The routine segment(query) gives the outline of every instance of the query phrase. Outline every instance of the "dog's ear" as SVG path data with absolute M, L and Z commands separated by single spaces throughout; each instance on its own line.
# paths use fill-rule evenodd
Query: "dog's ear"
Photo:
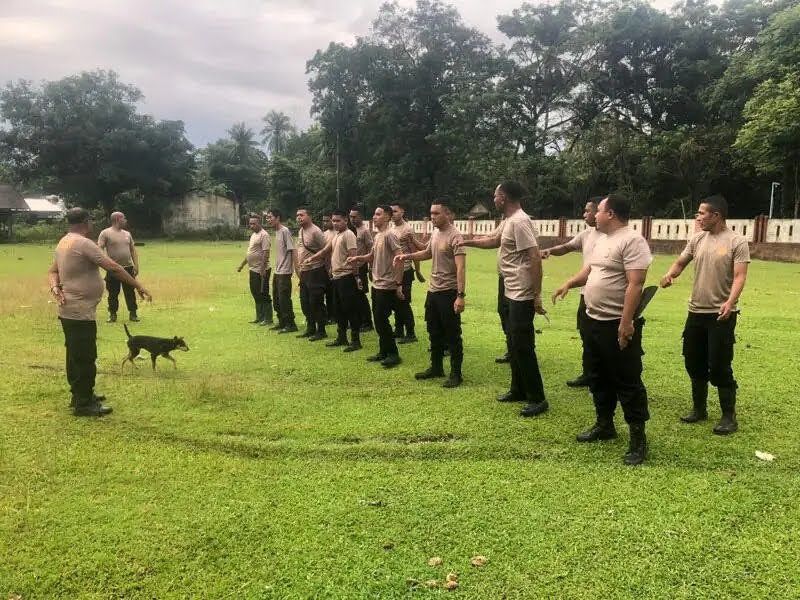
M 180 338 L 176 336 L 173 338 L 175 342 L 181 341 L 180 340 Z

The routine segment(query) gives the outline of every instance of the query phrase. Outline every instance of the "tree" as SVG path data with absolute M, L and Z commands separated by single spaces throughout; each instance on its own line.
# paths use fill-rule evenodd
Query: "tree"
M 26 81 L 9 84 L 0 94 L 0 114 L 5 125 L 0 131 L 0 156 L 10 167 L 17 181 L 27 185 L 48 183 L 53 191 L 63 195 L 70 201 L 90 207 L 101 206 L 107 213 L 112 211 L 120 194 L 138 193 L 148 201 L 167 202 L 186 191 L 190 184 L 193 165 L 192 145 L 186 140 L 183 123 L 179 121 L 156 121 L 151 117 L 137 113 L 136 104 L 143 96 L 135 87 L 121 83 L 113 71 L 93 71 L 42 84 L 39 88 Z
M 296 128 L 292 123 L 288 115 L 282 112 L 271 110 L 263 119 L 265 125 L 261 132 L 263 138 L 263 142 L 267 147 L 270 154 L 282 154 L 285 150 L 288 138 L 297 134 Z

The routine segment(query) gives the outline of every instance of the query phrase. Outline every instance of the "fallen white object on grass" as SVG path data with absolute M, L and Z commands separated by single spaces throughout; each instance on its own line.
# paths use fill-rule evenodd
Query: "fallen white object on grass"
M 769 453 L 757 450 L 756 452 L 755 450 L 755 456 L 759 459 L 763 461 L 771 462 L 775 460 L 775 456 Z

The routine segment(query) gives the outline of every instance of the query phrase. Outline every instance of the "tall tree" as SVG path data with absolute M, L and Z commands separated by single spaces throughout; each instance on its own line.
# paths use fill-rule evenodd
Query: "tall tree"
M 285 150 L 288 139 L 292 136 L 297 134 L 296 127 L 293 125 L 289 116 L 282 112 L 272 110 L 262 119 L 265 124 L 261 131 L 263 142 L 267 147 L 270 154 L 282 154 Z

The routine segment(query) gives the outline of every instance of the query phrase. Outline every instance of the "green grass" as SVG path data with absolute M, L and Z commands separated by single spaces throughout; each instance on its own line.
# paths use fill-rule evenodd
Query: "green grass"
M 18 594 L 25 598 L 387 598 L 448 596 L 471 598 L 797 597 L 800 586 L 800 483 L 798 476 L 798 265 L 754 262 L 742 305 L 735 369 L 740 384 L 739 433 L 727 439 L 711 435 L 712 421 L 696 427 L 679 424 L 678 416 L 688 408 L 688 384 L 680 353 L 680 336 L 691 277 L 658 294 L 648 310 L 645 334 L 645 381 L 651 398 L 650 459 L 641 469 L 621 465 L 628 437 L 601 444 L 577 445 L 573 436 L 594 419 L 589 396 L 563 386 L 579 366 L 579 344 L 574 327 L 577 294 L 553 309 L 536 342 L 552 411 L 532 421 L 517 417 L 518 405 L 497 404 L 493 397 L 507 388 L 508 369 L 492 362 L 503 346 L 495 309 L 494 253 L 471 251 L 468 261 L 468 305 L 464 320 L 466 386 L 454 391 L 412 378 L 427 360 L 422 310 L 423 286 L 413 289 L 421 343 L 401 348 L 404 364 L 388 373 L 363 361 L 376 348 L 375 334 L 366 335 L 365 350 L 354 356 L 248 325 L 252 310 L 245 274 L 235 273 L 244 244 L 150 243 L 141 248 L 142 278 L 155 297 L 134 329 L 145 334 L 185 336 L 192 351 L 177 354 L 177 372 L 165 361 L 154 375 L 145 362 L 119 375 L 126 342 L 121 325 L 99 324 L 98 390 L 108 395 L 115 414 L 102 420 L 76 419 L 68 414 L 62 334 L 48 299 L 45 272 L 53 254 L 44 246 L 0 246 L 0 330 L 3 334 L 0 386 L 0 597 Z M 579 265 L 578 256 L 546 261 L 546 294 Z M 407 580 L 443 580 L 449 571 L 460 573 L 458 591 L 416 587 Z M 665 271 L 670 257 L 657 257 L 650 280 Z M 756 460 L 756 449 L 777 455 L 773 464 Z M 490 558 L 482 569 L 469 566 L 476 553 Z M 431 555 L 444 558 L 441 568 L 426 565 Z

